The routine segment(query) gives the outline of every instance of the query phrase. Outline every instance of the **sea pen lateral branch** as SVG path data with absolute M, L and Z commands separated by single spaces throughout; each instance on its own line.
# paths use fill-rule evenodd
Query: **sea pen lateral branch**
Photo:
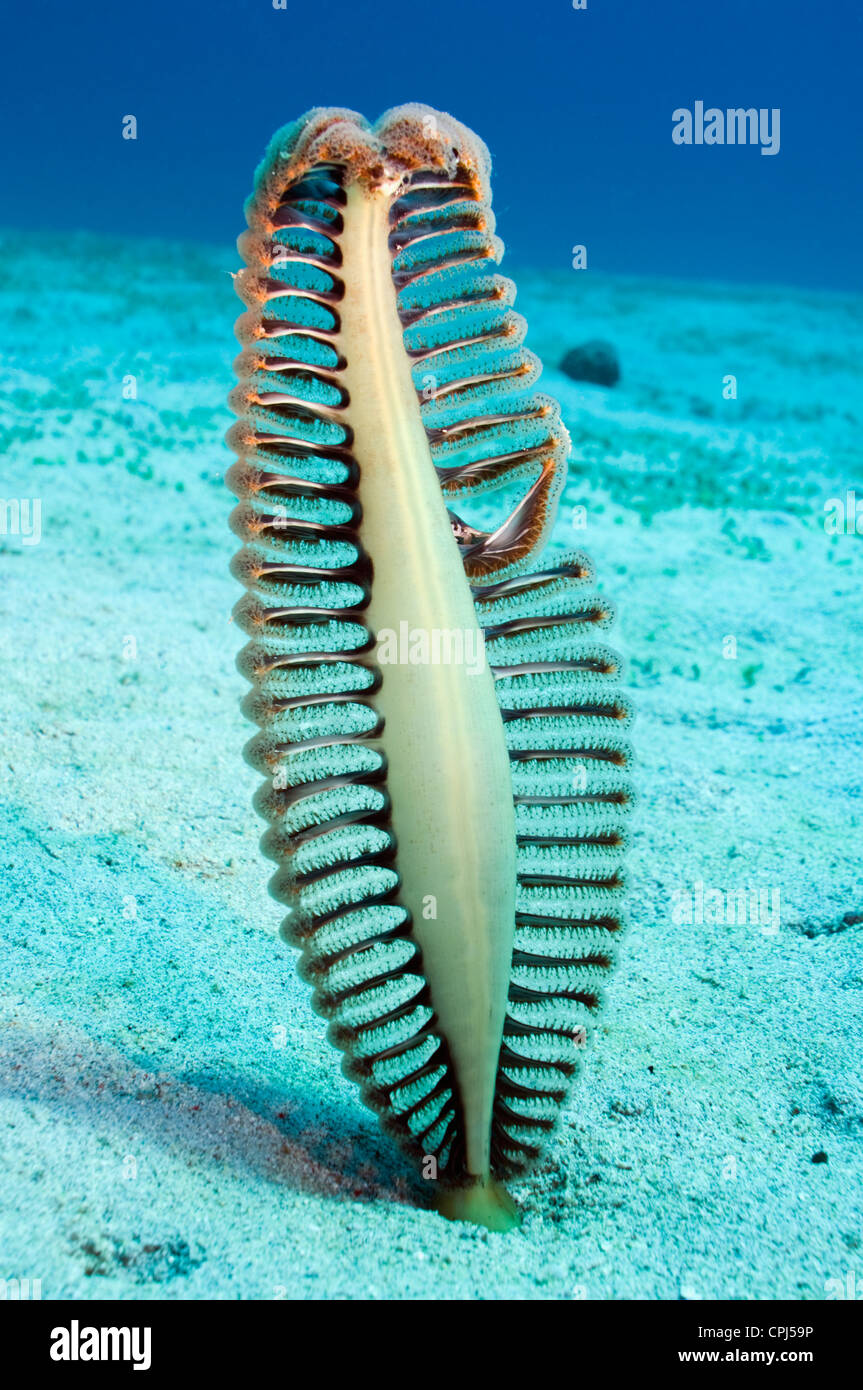
M 301 953 L 299 969 L 364 1100 L 426 1176 L 434 1177 L 443 1214 L 506 1230 L 519 1218 L 504 1183 L 534 1162 L 567 1092 L 584 1029 L 595 1016 L 619 943 L 631 754 L 619 659 L 602 641 L 613 615 L 584 554 L 556 553 L 543 570 L 530 569 L 550 533 L 570 445 L 555 402 L 535 389 L 541 365 L 524 344 L 525 322 L 513 309 L 514 286 L 496 271 L 502 251 L 490 205 L 488 153 L 476 136 L 445 114 L 410 105 L 390 111 L 373 126 L 349 110 L 315 110 L 276 135 L 259 170 L 239 246 L 247 266 L 235 280 L 244 301 L 230 443 L 238 455 L 227 479 L 238 500 L 231 524 L 243 543 L 232 568 L 246 590 L 234 613 L 250 639 L 238 662 L 253 686 L 243 708 L 259 729 L 245 755 L 266 777 L 255 804 L 269 825 L 261 846 L 277 865 L 270 889 L 290 910 L 281 932 Z M 488 660 L 479 671 L 456 663 L 377 662 L 376 634 L 411 630 L 484 636 Z M 459 514 L 471 498 L 506 490 L 511 507 L 486 531 Z

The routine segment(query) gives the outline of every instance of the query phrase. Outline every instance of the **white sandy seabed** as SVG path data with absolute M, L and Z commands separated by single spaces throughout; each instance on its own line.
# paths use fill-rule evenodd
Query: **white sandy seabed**
M 631 930 L 603 1023 L 543 1167 L 518 1187 L 524 1227 L 505 1238 L 441 1220 L 343 1077 L 282 942 L 250 801 L 258 778 L 244 763 L 236 632 L 223 439 L 233 346 L 232 256 L 195 247 L 63 238 L 61 278 L 44 291 L 44 243 L 9 235 L 2 252 L 2 496 L 42 499 L 42 541 L 0 536 L 3 954 L 0 1083 L 0 1277 L 40 1279 L 43 1298 L 824 1298 L 850 1275 L 863 1282 L 863 1122 L 860 826 L 862 746 L 861 537 L 825 534 L 822 504 L 860 482 L 863 300 L 811 292 L 526 274 L 519 299 L 576 443 L 556 540 L 587 547 L 621 615 L 616 641 L 630 656 L 642 800 L 631 867 Z M 771 894 L 767 920 L 688 922 L 680 905 L 699 883 L 721 891 L 757 887 Z M 620 351 L 624 379 L 613 389 L 575 385 L 554 369 L 566 347 L 601 335 Z M 738 376 L 738 400 L 721 396 L 726 374 Z M 122 399 L 126 375 L 136 376 L 137 400 Z

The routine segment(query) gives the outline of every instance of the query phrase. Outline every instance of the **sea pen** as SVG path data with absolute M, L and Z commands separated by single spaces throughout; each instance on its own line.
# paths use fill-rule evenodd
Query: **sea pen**
M 600 639 L 613 617 L 583 553 L 558 554 L 543 570 L 530 569 L 551 530 L 570 445 L 555 402 L 534 390 L 541 364 L 524 346 L 525 323 L 513 310 L 514 286 L 496 272 L 503 246 L 494 234 L 487 149 L 452 117 L 418 105 L 388 111 L 373 127 L 350 110 L 316 110 L 277 133 L 259 170 L 239 246 L 247 267 L 235 279 L 244 301 L 230 443 L 238 457 L 227 478 L 238 500 L 231 524 L 243 543 L 232 568 L 247 590 L 234 613 L 250 640 L 238 662 L 253 686 L 243 708 L 259 728 L 245 755 L 267 777 L 255 804 L 270 825 L 261 845 L 278 866 L 270 890 L 290 908 L 281 933 L 302 952 L 299 968 L 364 1099 L 436 1188 L 443 1214 L 506 1230 L 519 1218 L 503 1183 L 535 1160 L 556 1116 L 618 946 L 628 785 L 630 708 L 619 692 L 620 660 Z M 454 509 L 497 489 L 510 500 L 497 525 L 485 531 Z M 462 657 L 482 632 L 487 662 L 452 659 L 457 635 Z

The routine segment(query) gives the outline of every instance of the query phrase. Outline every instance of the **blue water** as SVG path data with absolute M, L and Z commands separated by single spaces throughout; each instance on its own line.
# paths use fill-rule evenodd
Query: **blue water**
M 1 99 L 10 132 L 0 190 L 0 224 L 60 232 L 71 229 L 225 242 L 237 235 L 253 169 L 274 129 L 314 105 L 349 105 L 373 119 L 389 105 L 418 100 L 451 112 L 484 137 L 493 153 L 495 208 L 513 263 L 568 267 L 573 244 L 586 244 L 591 268 L 635 273 L 859 289 L 862 103 L 859 71 L 863 18 L 855 0 L 814 5 L 805 0 L 732 0 L 710 5 L 689 0 L 587 0 L 586 11 L 574 11 L 569 0 L 444 1 L 423 7 L 381 0 L 371 5 L 335 0 L 274 10 L 269 0 L 125 4 L 96 0 L 84 7 L 48 2 L 11 8 L 4 19 L 6 58 Z M 672 111 L 699 101 L 708 106 L 780 109 L 782 142 L 778 156 L 764 157 L 757 147 L 677 147 L 671 142 Z M 121 120 L 128 113 L 138 117 L 138 141 L 121 139 Z

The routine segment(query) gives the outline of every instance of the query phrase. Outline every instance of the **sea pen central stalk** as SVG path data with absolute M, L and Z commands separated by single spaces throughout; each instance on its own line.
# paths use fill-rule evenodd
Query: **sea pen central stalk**
M 449 1047 L 463 1116 L 467 1171 L 481 1179 L 489 1174 L 492 1106 L 512 955 L 515 900 L 515 827 L 508 753 L 489 666 L 451 660 L 382 664 L 383 685 L 375 700 L 385 719 L 384 742 L 404 904 L 410 909 L 434 1006 Z M 360 466 L 361 539 L 373 565 L 372 599 L 365 618 L 372 632 L 425 633 L 430 656 L 434 630 L 460 633 L 463 650 L 474 653 L 478 620 L 435 471 L 402 337 L 388 247 L 390 194 L 353 185 L 349 188 L 342 240 L 345 294 L 340 310 L 354 454 Z

